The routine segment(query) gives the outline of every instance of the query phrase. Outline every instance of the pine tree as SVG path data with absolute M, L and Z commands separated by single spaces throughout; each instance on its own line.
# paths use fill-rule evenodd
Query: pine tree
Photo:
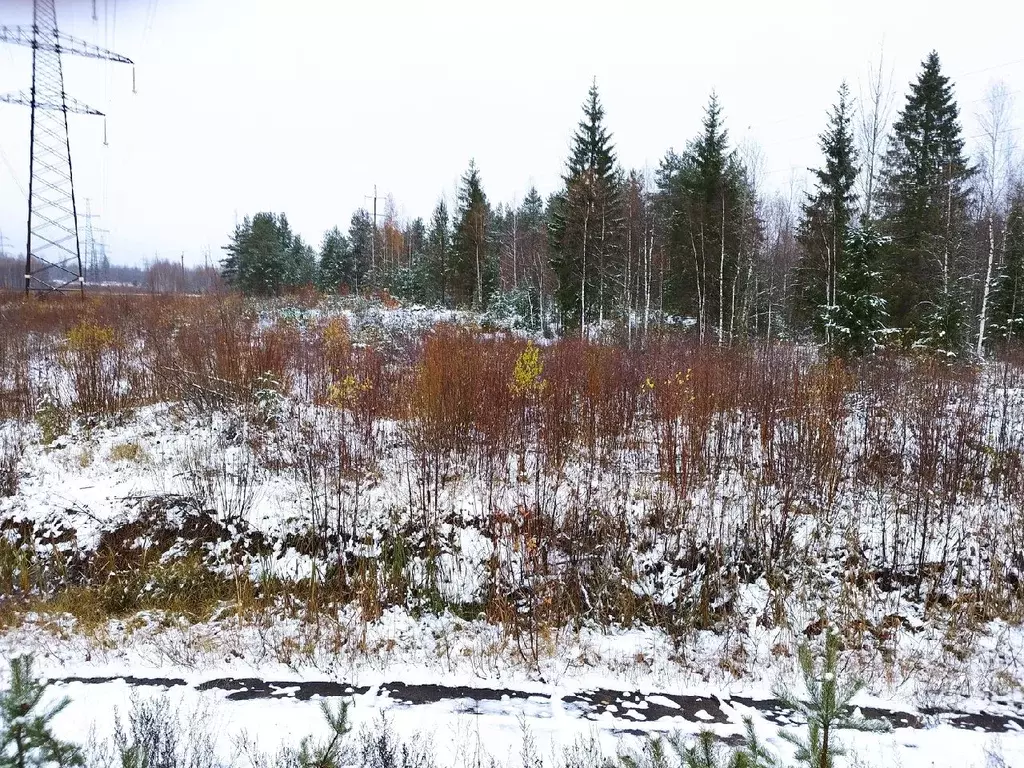
M 350 254 L 345 282 L 352 291 L 359 292 L 365 288 L 373 257 L 374 240 L 374 227 L 370 213 L 361 208 L 352 214 L 348 231 L 348 238 Z
M 1003 260 L 999 273 L 993 297 L 992 314 L 994 337 L 1004 342 L 1019 341 L 1024 340 L 1024 184 L 1018 184 L 1011 196 L 1006 225 Z
M 295 235 L 292 239 L 289 247 L 286 252 L 285 285 L 290 288 L 309 286 L 318 284 L 318 269 L 316 253 L 312 247 L 305 243 L 301 236 Z
M 342 285 L 348 284 L 351 259 L 351 253 L 347 238 L 343 235 L 338 227 L 334 227 L 325 234 L 320 247 L 319 266 L 319 282 L 321 289 L 330 292 L 337 292 Z
M 887 316 L 885 300 L 879 295 L 881 274 L 878 268 L 879 255 L 887 241 L 866 225 L 862 228 L 854 228 L 848 232 L 844 247 L 844 261 L 836 282 L 833 303 L 824 305 L 821 317 L 821 325 L 833 351 L 841 355 L 861 354 L 876 351 L 884 340 Z
M 807 195 L 807 201 L 803 206 L 798 238 L 802 251 L 798 272 L 803 310 L 813 317 L 820 316 L 820 307 L 836 304 L 838 276 L 844 266 L 843 249 L 853 219 L 857 198 L 853 190 L 858 177 L 857 152 L 851 124 L 852 109 L 848 87 L 844 81 L 839 90 L 837 102 L 830 113 L 828 126 L 818 139 L 824 158 L 824 167 L 812 171 L 815 178 L 815 191 Z M 825 341 L 831 341 L 825 328 Z
M 958 110 L 949 78 L 942 75 L 938 55 L 933 51 L 922 64 L 922 69 L 893 128 L 893 134 L 883 162 L 880 196 L 883 232 L 893 238 L 885 270 L 888 304 L 894 322 L 904 328 L 916 328 L 928 345 L 939 345 L 951 354 L 963 348 L 966 341 L 963 302 L 959 278 L 962 273 L 963 241 L 967 224 L 968 182 L 974 172 L 966 160 Z
M 327 702 L 321 702 L 321 712 L 329 728 L 329 739 L 319 742 L 314 742 L 311 737 L 304 737 L 295 756 L 295 764 L 300 768 L 340 768 L 346 764 L 346 738 L 351 730 L 348 701 L 342 700 L 333 710 Z
M 491 210 L 482 186 L 480 173 L 472 159 L 461 181 L 453 236 L 451 285 L 454 300 L 457 305 L 483 309 L 496 284 L 497 268 L 491 246 Z
M 550 206 L 550 262 L 557 280 L 556 298 L 565 326 L 572 327 L 605 318 L 613 302 L 618 281 L 621 220 L 621 186 L 611 136 L 604 126 L 604 111 L 595 81 L 583 106 L 584 117 L 578 125 L 564 178 L 564 189 L 552 199 Z
M 641 752 L 620 753 L 615 761 L 606 762 L 607 768 L 668 768 L 676 766 L 683 768 L 780 768 L 781 764 L 765 747 L 758 738 L 751 717 L 744 717 L 744 733 L 742 746 L 730 751 L 720 749 L 716 744 L 716 734 L 709 730 L 700 730 L 695 744 L 689 745 L 685 744 L 682 733 L 671 733 L 664 736 L 656 735 L 648 738 Z
M 824 657 L 819 672 L 810 648 L 806 645 L 799 647 L 798 656 L 804 685 L 809 701 L 800 700 L 791 690 L 783 688 L 776 689 L 776 695 L 785 705 L 807 720 L 808 732 L 807 738 L 801 738 L 788 731 L 780 732 L 782 737 L 796 746 L 796 759 L 810 768 L 833 768 L 836 757 L 844 755 L 845 751 L 834 732 L 839 729 L 879 732 L 890 730 L 887 722 L 865 719 L 851 708 L 851 701 L 864 686 L 863 681 L 855 678 L 842 680 L 838 666 L 839 636 L 831 629 L 826 636 Z
M 10 663 L 10 688 L 0 692 L 0 768 L 46 768 L 50 766 L 61 768 L 84 765 L 83 755 L 78 747 L 58 739 L 52 732 L 52 721 L 70 702 L 66 697 L 44 709 L 41 702 L 47 687 L 33 677 L 31 655 L 13 658 Z
M 296 281 L 308 276 L 308 264 L 303 263 L 309 254 L 301 248 L 295 249 L 295 239 L 284 214 L 259 213 L 251 218 L 247 217 L 235 229 L 230 244 L 224 248 L 228 254 L 222 263 L 222 274 L 229 284 L 248 295 L 266 296 L 278 294 L 284 288 L 296 285 Z

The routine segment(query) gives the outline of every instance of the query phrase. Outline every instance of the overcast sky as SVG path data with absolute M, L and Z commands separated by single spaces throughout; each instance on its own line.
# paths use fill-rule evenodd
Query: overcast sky
M 766 187 L 784 189 L 805 184 L 805 167 L 818 163 L 817 137 L 841 80 L 848 80 L 855 96 L 883 46 L 899 106 L 927 51 L 937 48 L 946 73 L 954 78 L 967 136 L 978 133 L 976 113 L 991 82 L 1003 79 L 1012 93 L 1024 88 L 1024 9 L 1009 0 L 847 0 L 720 0 L 716 3 L 578 0 L 524 0 L 496 3 L 479 0 L 275 0 L 96 0 L 98 20 L 92 21 L 92 0 L 56 0 L 60 29 L 121 53 L 137 61 L 137 93 L 133 95 L 131 67 L 72 57 L 63 59 L 67 92 L 108 114 L 108 146 L 103 146 L 103 118 L 71 116 L 71 140 L 80 213 L 89 197 L 96 227 L 108 228 L 111 258 L 119 263 L 138 263 L 157 254 L 200 264 L 207 247 L 217 260 L 237 217 L 263 210 L 285 211 L 297 231 L 315 244 L 330 225 L 344 227 L 374 189 L 393 195 L 402 216 L 427 218 L 441 193 L 450 197 L 470 158 L 476 158 L 491 202 L 519 200 L 532 183 L 546 196 L 557 187 L 585 93 L 595 75 L 622 165 L 654 168 L 669 147 L 681 148 L 696 133 L 710 91 L 718 92 L 733 143 L 754 142 L 761 147 Z M 0 227 L 12 253 L 24 251 L 30 110 L 0 103 Z M 0 92 L 28 90 L 31 70 L 31 50 L 0 44 Z M 32 0 L 0 0 L 0 24 L 31 24 Z

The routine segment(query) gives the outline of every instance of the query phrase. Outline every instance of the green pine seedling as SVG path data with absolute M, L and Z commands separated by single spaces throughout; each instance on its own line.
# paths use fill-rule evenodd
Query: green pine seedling
M 801 701 L 792 691 L 779 687 L 774 693 L 786 705 L 806 718 L 808 731 L 806 739 L 788 731 L 779 732 L 781 736 L 796 747 L 796 760 L 810 768 L 833 768 L 835 757 L 844 755 L 845 751 L 834 733 L 839 729 L 884 732 L 891 728 L 884 720 L 868 720 L 852 710 L 850 702 L 865 684 L 858 678 L 840 679 L 838 668 L 839 637 L 832 630 L 826 635 L 825 652 L 820 673 L 816 668 L 815 660 L 809 647 L 805 644 L 800 647 L 798 657 L 809 701 Z
M 320 744 L 314 744 L 309 737 L 304 738 L 301 743 L 298 754 L 298 765 L 302 768 L 337 768 L 341 765 L 342 749 L 345 737 L 351 730 L 348 711 L 349 705 L 347 701 L 342 700 L 336 709 L 332 709 L 326 701 L 321 704 L 321 710 L 331 730 L 330 740 Z
M 51 731 L 52 720 L 71 702 L 66 697 L 46 708 L 42 707 L 41 702 L 47 686 L 32 677 L 32 656 L 23 656 L 12 659 L 10 663 L 11 680 L 8 688 L 0 692 L 0 768 L 68 768 L 85 765 L 80 747 L 58 739 Z

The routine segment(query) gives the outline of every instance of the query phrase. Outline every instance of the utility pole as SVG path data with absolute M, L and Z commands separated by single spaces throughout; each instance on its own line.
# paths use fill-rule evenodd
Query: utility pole
M 31 110 L 28 209 L 25 279 L 26 296 L 32 291 L 59 292 L 77 290 L 84 296 L 85 278 L 83 272 L 68 126 L 68 113 L 104 116 L 101 112 L 68 96 L 65 90 L 61 55 L 69 54 L 129 64 L 134 64 L 130 59 L 58 31 L 54 0 L 34 0 L 32 26 L 0 26 L 0 41 L 31 47 L 33 60 L 31 92 L 0 95 L 0 101 L 29 106 Z
M 376 276 L 376 263 L 375 250 L 377 235 L 377 220 L 379 215 L 385 215 L 377 213 L 378 190 L 376 185 L 374 185 L 373 196 L 367 195 L 363 196 L 367 200 L 372 199 L 372 227 L 371 250 L 371 274 Z
M 374 185 L 372 200 L 372 226 L 371 249 L 371 274 L 375 276 L 376 271 L 375 247 L 377 236 L 377 186 Z M 370 199 L 370 196 L 364 196 L 364 199 Z

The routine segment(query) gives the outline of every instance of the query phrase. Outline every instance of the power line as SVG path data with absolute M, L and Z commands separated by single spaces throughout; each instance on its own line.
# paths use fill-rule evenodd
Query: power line
M 25 290 L 65 291 L 76 290 L 84 294 L 84 276 L 67 116 L 69 112 L 103 116 L 101 112 L 67 95 L 63 76 L 62 53 L 131 64 L 130 59 L 59 31 L 54 0 L 34 0 L 32 27 L 0 27 L 0 41 L 32 48 L 32 92 L 2 95 L 0 101 L 29 106 L 31 110 L 29 146 L 28 220 L 25 256 Z
M 14 168 L 7 157 L 1 145 L 0 147 L 0 155 L 12 178 L 16 185 L 17 185 L 23 196 L 27 197 L 27 192 L 25 188 L 21 183 L 18 175 Z

